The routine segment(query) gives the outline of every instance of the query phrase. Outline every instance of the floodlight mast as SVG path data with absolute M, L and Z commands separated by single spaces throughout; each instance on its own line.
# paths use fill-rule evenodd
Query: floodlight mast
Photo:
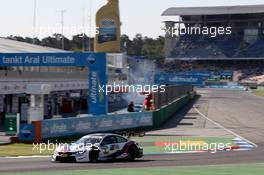
M 58 10 L 58 14 L 59 12 L 61 16 L 61 35 L 62 39 L 61 37 L 62 41 L 61 46 L 62 48 L 60 49 L 64 50 L 65 46 L 64 45 L 64 15 L 66 11 L 67 10 Z
M 33 38 L 32 43 L 35 44 L 36 32 L 36 21 L 37 7 L 37 0 L 34 0 L 34 4 L 33 19 Z
M 92 0 L 88 1 L 90 2 L 89 7 L 90 5 L 89 19 L 89 29 L 88 44 L 88 51 L 91 51 L 91 39 L 92 35 L 91 37 L 92 27 L 92 11 L 93 7 L 92 9 L 93 3 L 93 1 Z

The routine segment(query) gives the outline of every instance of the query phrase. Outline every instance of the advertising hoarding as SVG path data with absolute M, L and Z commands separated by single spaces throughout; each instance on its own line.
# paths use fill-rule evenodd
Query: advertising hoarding
M 70 118 L 64 119 L 44 120 L 42 123 L 42 136 L 44 139 L 49 138 L 76 135 L 81 134 L 85 134 L 97 132 L 104 132 L 124 129 L 141 127 L 152 126 L 153 123 L 152 118 L 152 113 L 128 113 L 130 114 L 108 115 L 104 115 L 100 117 L 88 117 Z

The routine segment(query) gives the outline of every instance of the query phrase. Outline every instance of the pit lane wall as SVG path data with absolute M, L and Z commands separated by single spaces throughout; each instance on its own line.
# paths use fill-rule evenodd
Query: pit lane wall
M 192 94 L 183 95 L 185 96 L 179 98 L 175 100 L 171 103 L 165 106 L 164 106 L 160 109 L 153 112 L 153 126 L 152 124 L 153 129 L 157 129 L 159 128 L 167 121 L 177 112 L 186 105 L 187 105 L 188 102 L 190 102 L 190 100 L 194 98 L 194 94 L 190 93 Z
M 162 108 L 152 112 L 132 113 L 113 115 L 103 115 L 99 117 L 84 117 L 46 120 L 34 123 L 30 125 L 25 125 L 20 129 L 19 140 L 21 142 L 41 142 L 48 139 L 69 138 L 75 136 L 82 136 L 91 133 L 101 132 L 124 131 L 130 130 L 131 131 L 139 131 L 154 130 L 160 127 L 172 116 L 176 113 L 183 107 L 193 98 L 194 98 L 194 94 L 190 93 L 177 99 L 169 104 L 162 107 Z

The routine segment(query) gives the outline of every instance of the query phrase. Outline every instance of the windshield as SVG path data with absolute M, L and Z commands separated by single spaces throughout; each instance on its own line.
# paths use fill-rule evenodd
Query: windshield
M 93 144 L 100 143 L 102 141 L 102 137 L 95 136 L 97 137 L 84 137 L 80 139 L 76 142 L 74 143 L 79 144 L 83 144 L 83 143 L 87 144 L 88 143 Z

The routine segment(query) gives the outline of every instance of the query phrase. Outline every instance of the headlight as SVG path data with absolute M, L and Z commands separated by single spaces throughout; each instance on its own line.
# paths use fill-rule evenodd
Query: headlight
M 58 152 L 55 148 L 54 154 L 57 155 L 58 153 Z

